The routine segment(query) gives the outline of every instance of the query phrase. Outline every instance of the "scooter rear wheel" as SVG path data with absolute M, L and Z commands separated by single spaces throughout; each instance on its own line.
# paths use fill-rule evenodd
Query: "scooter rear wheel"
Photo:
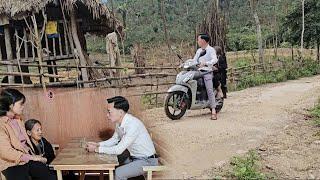
M 173 120 L 177 120 L 181 118 L 185 113 L 189 105 L 189 103 L 184 92 L 178 91 L 176 92 L 172 92 L 168 94 L 165 100 L 165 104 L 164 109 L 165 107 L 165 112 L 167 116 L 168 117 Z

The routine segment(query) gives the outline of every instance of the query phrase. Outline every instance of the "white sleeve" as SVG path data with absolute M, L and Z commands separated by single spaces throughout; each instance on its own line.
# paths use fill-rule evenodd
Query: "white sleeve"
M 200 55 L 200 52 L 201 51 L 197 50 L 195 55 L 193 59 L 193 60 L 195 63 Z
M 210 50 L 209 54 L 210 52 L 209 57 L 210 55 L 210 61 L 208 61 L 207 60 L 206 65 L 210 65 L 211 66 L 217 63 L 218 61 L 215 49 L 211 49 L 213 50 Z
M 112 137 L 109 139 L 105 141 L 103 141 L 99 143 L 100 147 L 108 147 L 113 146 L 117 144 L 119 142 L 120 138 L 117 132 L 115 131 Z
M 123 137 L 120 142 L 116 145 L 108 147 L 103 146 L 99 147 L 99 153 L 111 154 L 118 155 L 124 152 L 134 141 L 138 136 L 139 131 L 138 130 L 138 126 L 133 126 L 129 128 L 128 129 L 128 130 Z

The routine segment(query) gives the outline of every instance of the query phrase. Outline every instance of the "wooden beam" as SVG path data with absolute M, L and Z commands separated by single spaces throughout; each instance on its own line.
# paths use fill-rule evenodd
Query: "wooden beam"
M 71 29 L 74 43 L 76 47 L 77 51 L 80 61 L 80 65 L 82 66 L 86 66 L 86 61 L 84 55 L 82 51 L 82 48 L 79 39 L 77 30 L 77 26 L 75 10 L 73 8 L 70 13 Z M 83 81 L 88 81 L 88 72 L 86 68 L 81 68 L 81 72 Z M 84 86 L 87 87 L 89 86 Z
M 9 25 L 4 25 L 5 44 L 6 48 L 7 59 L 8 61 L 12 61 L 13 59 L 12 51 L 11 40 L 10 33 L 10 29 Z M 10 83 L 14 83 L 14 76 L 8 76 L 8 82 Z M 13 72 L 13 67 L 10 65 L 7 66 L 7 71 L 9 72 Z

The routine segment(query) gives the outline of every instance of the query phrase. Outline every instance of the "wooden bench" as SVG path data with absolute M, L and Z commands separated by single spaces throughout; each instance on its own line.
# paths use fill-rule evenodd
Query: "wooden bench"
M 152 180 L 153 171 L 154 172 L 159 172 L 164 171 L 168 168 L 167 167 L 162 165 L 157 165 L 159 166 L 143 166 L 143 171 L 147 172 L 147 180 Z
M 163 164 L 167 164 L 165 160 L 163 158 L 159 157 L 158 159 L 159 165 L 157 166 L 143 166 L 143 171 L 147 172 L 147 180 L 152 180 L 153 174 L 153 172 L 159 172 L 167 170 L 167 167 Z M 151 133 L 150 134 L 150 135 L 153 141 L 156 151 L 161 154 L 162 152 L 163 154 L 163 149 L 157 141 L 156 137 Z

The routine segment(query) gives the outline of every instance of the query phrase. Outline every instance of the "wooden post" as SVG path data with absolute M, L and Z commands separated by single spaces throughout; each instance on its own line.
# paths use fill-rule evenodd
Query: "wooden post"
M 55 61 L 57 58 L 56 41 L 56 39 L 54 36 L 52 43 L 53 41 L 53 51 L 54 57 L 52 61 L 51 62 L 52 65 L 56 65 L 56 61 Z M 52 74 L 56 75 L 57 73 L 57 68 L 52 68 Z M 59 80 L 57 79 L 56 79 L 57 81 Z
M 27 53 L 29 53 L 28 50 L 28 45 L 27 40 L 28 42 L 27 34 L 25 28 L 23 28 L 24 37 L 23 40 L 24 38 L 24 43 L 25 55 L 25 59 L 28 59 L 29 54 Z
M 48 58 L 47 65 L 53 65 L 52 62 L 51 60 L 50 62 L 50 53 L 49 42 L 47 34 L 46 33 L 44 34 L 46 49 L 46 55 Z M 53 69 L 52 67 L 48 67 L 48 73 L 51 74 L 55 74 L 53 73 Z M 49 82 L 54 82 L 54 78 L 50 77 L 49 80 Z
M 61 36 L 59 32 L 58 36 L 59 50 L 59 55 L 62 56 L 63 55 L 62 48 Z
M 65 47 L 66 51 L 66 55 L 69 55 L 69 45 L 67 37 L 68 37 L 67 28 L 66 30 L 67 26 L 66 28 L 66 23 L 65 22 L 63 23 L 64 35 Z
M 86 66 L 86 61 L 84 55 L 82 51 L 82 48 L 79 39 L 77 30 L 77 26 L 76 17 L 74 9 L 72 9 L 70 13 L 71 28 L 73 40 L 77 50 L 78 56 L 79 54 L 80 64 L 82 66 Z M 82 80 L 87 81 L 88 81 L 88 73 L 86 68 L 81 68 Z M 89 87 L 88 84 L 85 84 L 85 87 Z
M 13 59 L 12 51 L 11 40 L 10 33 L 10 29 L 9 25 L 5 25 L 4 28 L 5 43 L 6 49 L 7 59 L 8 61 L 12 61 Z M 9 84 L 13 84 L 14 82 L 14 76 L 8 76 L 8 82 Z M 7 66 L 7 70 L 10 74 L 10 72 L 13 72 L 13 66 L 9 65 Z
M 32 50 L 32 60 L 34 63 L 35 59 L 35 48 L 34 50 L 35 46 L 34 48 L 33 44 L 31 44 Z M 36 43 L 35 42 L 33 35 L 31 33 L 31 38 L 30 38 L 32 42 L 32 43 Z M 39 67 L 39 71 L 40 73 L 40 69 Z
M 0 61 L 4 60 L 3 59 L 2 54 L 2 49 L 1 51 L 2 48 L 0 43 Z
M 56 45 L 55 40 L 56 38 L 55 37 L 53 38 L 52 39 L 53 55 L 55 57 L 53 58 L 55 61 L 56 57 Z
M 115 66 L 121 66 L 120 56 L 120 52 L 117 41 L 117 36 L 115 32 L 111 33 L 106 36 L 106 50 L 109 56 L 108 56 L 109 58 L 110 66 L 114 67 Z M 117 70 L 114 72 L 116 77 L 120 76 L 120 72 L 121 71 Z
M 16 29 L 15 30 L 16 47 L 16 57 L 18 64 L 18 69 L 21 74 L 20 73 L 21 83 L 24 84 L 24 77 L 22 76 L 22 72 L 20 64 L 20 58 L 21 58 L 20 54 L 20 50 L 21 48 L 19 46 L 19 42 L 18 33 Z

